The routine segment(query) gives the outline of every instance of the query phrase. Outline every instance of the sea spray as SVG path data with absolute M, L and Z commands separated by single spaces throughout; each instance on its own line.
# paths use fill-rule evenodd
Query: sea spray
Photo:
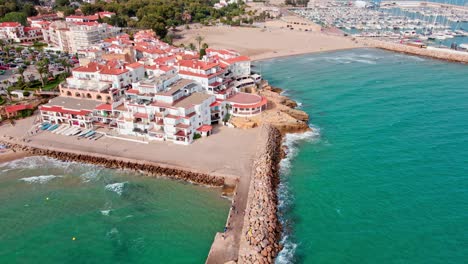
M 119 195 L 122 195 L 125 185 L 129 182 L 121 182 L 119 183 L 115 183 L 106 185 L 105 188 L 106 190 L 115 192 L 116 193 Z
M 275 262 L 278 264 L 293 263 L 297 245 L 291 236 L 292 232 L 292 226 L 291 219 L 288 218 L 289 212 L 295 198 L 291 194 L 288 183 L 288 179 L 292 160 L 297 156 L 299 149 L 299 144 L 306 142 L 317 142 L 320 138 L 320 128 L 311 125 L 311 130 L 304 133 L 287 134 L 284 139 L 283 144 L 286 148 L 286 154 L 280 163 L 280 174 L 281 180 L 278 189 L 278 216 L 283 228 L 283 231 L 281 239 L 281 244 L 283 245 L 283 249 L 279 253 Z
M 61 178 L 64 176 L 54 175 L 39 175 L 41 176 L 37 176 L 22 178 L 18 180 L 23 181 L 29 183 L 36 183 L 43 184 L 48 182 L 56 178 Z

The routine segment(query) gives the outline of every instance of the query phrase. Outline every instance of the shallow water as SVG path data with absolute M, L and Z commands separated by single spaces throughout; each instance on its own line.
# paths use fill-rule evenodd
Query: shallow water
M 256 69 L 275 86 L 286 88 L 286 93 L 301 103 L 302 109 L 309 113 L 316 132 L 300 136 L 289 136 L 286 142 L 292 151 L 282 165 L 282 184 L 280 188 L 280 216 L 285 228 L 283 240 L 285 248 L 277 259 L 277 263 L 465 263 L 468 258 L 468 148 L 468 66 L 370 49 L 360 49 L 269 60 L 258 63 Z
M 222 198 L 220 190 L 163 179 L 150 178 L 131 172 L 105 169 L 100 167 L 78 163 L 66 163 L 43 157 L 30 157 L 0 165 L 0 263 L 204 263 L 216 232 L 223 230 L 229 207 L 229 201 Z

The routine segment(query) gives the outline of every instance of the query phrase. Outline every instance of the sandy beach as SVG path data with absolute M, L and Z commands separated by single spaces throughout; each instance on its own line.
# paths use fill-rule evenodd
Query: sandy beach
M 212 48 L 220 48 L 233 49 L 245 55 L 250 56 L 252 60 L 257 60 L 318 52 L 358 48 L 363 46 L 346 37 L 326 34 L 319 31 L 304 31 L 297 29 L 292 30 L 286 28 L 286 24 L 284 21 L 277 20 L 264 23 L 262 27 L 253 28 L 247 27 L 214 26 L 210 27 L 193 26 L 191 29 L 182 31 L 178 33 L 182 38 L 175 40 L 175 44 L 185 44 L 192 43 L 196 44 L 195 37 L 199 35 L 204 37 L 204 41 Z
M 11 161 L 18 159 L 20 159 L 31 155 L 25 152 L 15 151 L 9 150 L 3 153 L 0 153 L 0 163 L 3 163 Z

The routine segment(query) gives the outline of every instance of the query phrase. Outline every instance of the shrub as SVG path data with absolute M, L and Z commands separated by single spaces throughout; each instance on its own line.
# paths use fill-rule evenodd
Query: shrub
M 198 133 L 194 133 L 193 139 L 195 140 L 201 138 L 202 136 Z

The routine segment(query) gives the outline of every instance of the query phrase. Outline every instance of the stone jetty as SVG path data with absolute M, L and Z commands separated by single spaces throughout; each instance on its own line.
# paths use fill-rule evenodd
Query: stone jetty
M 362 39 L 358 41 L 366 46 L 371 47 L 402 53 L 427 57 L 443 60 L 462 63 L 468 63 L 468 52 L 463 52 L 450 50 L 446 50 L 435 48 L 427 47 L 429 48 L 422 48 L 410 46 L 402 44 L 370 39 Z
M 262 132 L 266 137 L 266 144 L 259 147 L 254 163 L 252 177 L 247 201 L 247 205 L 241 237 L 238 263 L 273 263 L 276 256 L 281 249 L 279 242 L 281 231 L 281 226 L 277 216 L 277 206 L 278 200 L 276 191 L 279 183 L 279 162 L 282 157 L 281 145 L 282 139 L 280 131 L 276 128 L 272 126 L 264 126 Z

